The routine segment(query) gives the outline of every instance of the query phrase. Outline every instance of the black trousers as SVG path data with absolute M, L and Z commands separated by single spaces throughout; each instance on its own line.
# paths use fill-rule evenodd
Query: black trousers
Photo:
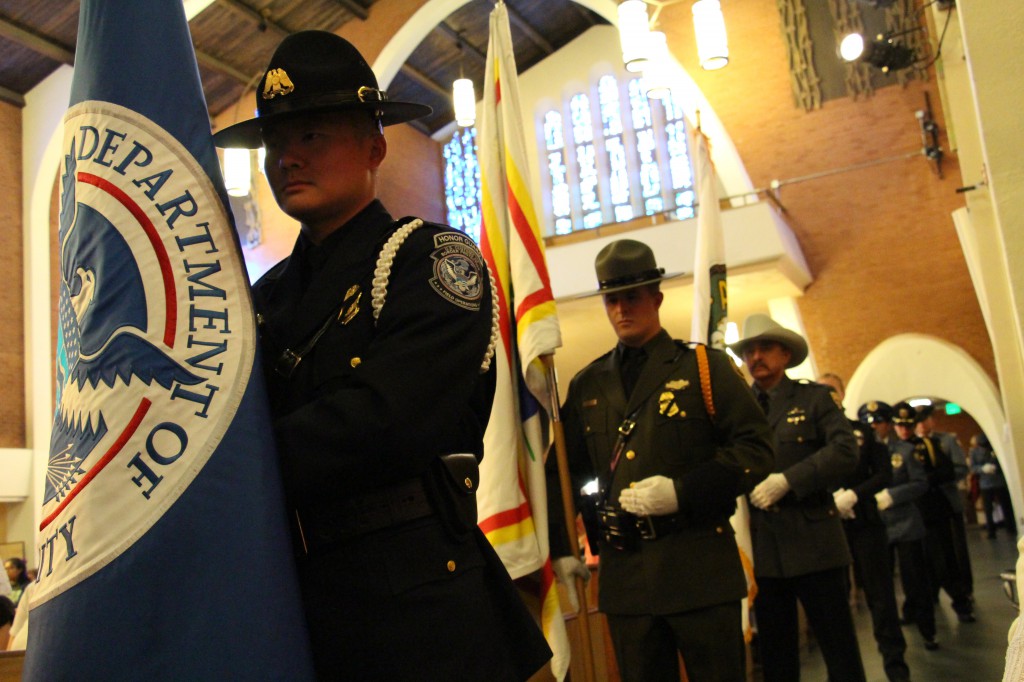
M 931 590 L 930 595 L 933 600 L 938 596 L 939 587 L 951 597 L 953 610 L 959 614 L 970 614 L 973 610 L 969 581 L 969 575 L 965 575 L 962 566 L 963 559 L 959 556 L 954 531 L 955 520 L 951 517 L 944 517 L 926 523 L 926 531 L 925 546 L 929 570 Z
M 865 525 L 860 526 L 844 523 L 848 543 L 853 555 L 855 567 L 872 616 L 873 634 L 883 661 L 884 669 L 889 677 L 909 676 L 909 670 L 904 658 L 906 643 L 900 626 L 886 530 L 884 526 Z
M 929 579 L 923 540 L 912 541 L 894 543 L 896 558 L 898 562 L 905 599 L 903 609 L 904 618 L 915 623 L 925 640 L 933 640 L 936 632 L 934 605 Z
M 737 601 L 692 611 L 664 616 L 637 616 L 606 614 L 621 678 L 625 682 L 680 682 L 678 655 L 682 655 L 689 682 L 744 682 L 746 678 L 745 663 L 746 659 L 741 622 L 741 602 Z
M 797 600 L 802 604 L 809 623 L 822 650 L 830 682 L 864 682 L 865 674 L 848 601 L 847 580 L 847 567 L 842 567 L 789 578 L 757 577 L 758 593 L 755 602 L 762 665 L 765 682 L 797 682 L 800 678 L 799 643 Z

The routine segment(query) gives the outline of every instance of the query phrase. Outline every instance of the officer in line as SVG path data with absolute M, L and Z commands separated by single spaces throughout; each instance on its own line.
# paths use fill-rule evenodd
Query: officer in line
M 331 32 L 304 31 L 287 36 L 276 50 L 257 89 L 257 117 L 220 130 L 213 139 L 221 147 L 266 148 L 265 170 L 272 192 L 283 211 L 302 224 L 292 253 L 256 283 L 254 294 L 283 479 L 294 519 L 301 589 L 317 674 L 322 679 L 397 680 L 526 680 L 550 658 L 550 651 L 496 554 L 476 524 L 474 492 L 478 481 L 477 464 L 494 391 L 494 371 L 486 371 L 493 348 L 492 295 L 484 259 L 471 239 L 453 229 L 411 218 L 395 220 L 376 198 L 377 172 L 388 151 L 382 128 L 427 115 L 429 106 L 390 100 L 354 46 Z
M 998 503 L 1003 513 L 1003 525 L 1010 537 L 1016 539 L 1017 535 L 1017 525 L 1005 478 L 997 457 L 986 435 L 982 432 L 972 439 L 973 446 L 970 451 L 971 469 L 978 478 L 986 521 L 987 538 L 996 538 L 996 523 L 994 517 L 994 505 Z
M 747 387 L 726 353 L 673 340 L 661 326 L 659 310 L 665 296 L 659 287 L 665 276 L 647 244 L 626 239 L 610 242 L 597 254 L 595 269 L 608 318 L 619 340 L 615 348 L 581 370 L 572 380 L 561 412 L 573 492 L 596 477 L 601 482 L 595 503 L 600 564 L 599 609 L 605 613 L 620 673 L 626 682 L 679 681 L 679 653 L 692 682 L 746 681 L 744 644 L 741 628 L 741 600 L 748 591 L 730 520 L 738 496 L 750 491 L 772 468 L 771 431 Z M 585 575 L 585 568 L 569 553 L 561 514 L 551 514 L 551 553 L 558 578 L 568 583 L 575 570 Z M 562 508 L 553 455 L 548 459 L 550 510 Z
M 840 488 L 834 491 L 833 498 L 843 520 L 843 526 L 853 558 L 855 573 L 864 592 L 872 617 L 873 634 L 883 661 L 884 669 L 889 682 L 902 682 L 910 679 L 910 672 L 905 660 L 906 643 L 899 620 L 886 527 L 875 502 L 875 494 L 892 485 L 892 468 L 888 449 L 876 440 L 869 426 L 859 421 L 849 420 L 859 448 L 858 467 L 854 473 L 842 480 Z M 831 387 L 841 410 L 844 388 L 842 380 L 834 374 L 825 374 L 818 381 Z
M 938 649 L 933 601 L 931 595 L 924 541 L 926 529 L 916 501 L 928 491 L 928 482 L 923 463 L 915 454 L 914 445 L 897 437 L 893 432 L 893 407 L 880 401 L 869 401 L 858 409 L 858 417 L 873 428 L 879 441 L 888 444 L 893 475 L 892 485 L 875 494 L 876 503 L 886 525 L 889 542 L 895 549 L 905 599 L 902 610 L 904 624 L 916 624 L 924 640 L 925 648 L 930 651 Z
M 940 488 L 952 507 L 951 530 L 957 568 L 965 583 L 968 594 L 973 596 L 973 574 L 967 542 L 964 515 L 964 496 L 960 488 L 961 483 L 965 482 L 969 469 L 966 456 L 955 434 L 935 430 L 934 404 L 917 406 L 917 422 L 915 426 L 915 434 L 921 437 L 930 437 L 937 441 L 953 463 L 956 479 L 941 484 Z M 938 585 L 933 585 L 936 598 L 938 595 Z
M 832 493 L 857 468 L 858 450 L 850 425 L 825 386 L 812 382 L 790 380 L 784 370 L 801 364 L 809 352 L 804 338 L 760 313 L 745 319 L 742 339 L 729 347 L 743 358 L 754 380 L 754 391 L 774 431 L 776 458 L 774 471 L 751 492 L 751 526 L 758 593 L 755 606 L 765 682 L 792 682 L 800 678 L 797 600 L 801 603 L 823 653 L 830 681 L 866 679 L 848 601 L 847 572 L 852 560 Z
M 930 598 L 934 602 L 940 586 L 952 598 L 952 606 L 961 623 L 974 623 L 973 603 L 968 586 L 967 578 L 961 570 L 957 555 L 952 525 L 957 515 L 942 488 L 955 480 L 955 469 L 952 461 L 936 439 L 929 437 L 919 437 L 914 432 L 919 416 L 917 411 L 905 401 L 893 406 L 893 422 L 897 436 L 913 445 L 915 457 L 923 464 L 929 486 L 927 492 L 916 500 L 926 528 L 925 544 L 929 573 Z

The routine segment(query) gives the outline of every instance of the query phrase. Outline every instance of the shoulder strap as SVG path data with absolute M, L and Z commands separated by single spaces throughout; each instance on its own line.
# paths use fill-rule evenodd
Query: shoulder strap
M 696 347 L 698 370 L 701 391 L 707 412 L 712 423 L 715 421 L 716 412 L 713 402 L 712 388 L 709 365 L 706 347 L 702 344 L 698 344 Z

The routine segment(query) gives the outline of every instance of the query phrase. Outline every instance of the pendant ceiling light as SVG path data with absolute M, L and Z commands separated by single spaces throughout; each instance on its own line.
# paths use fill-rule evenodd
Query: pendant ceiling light
M 476 102 L 474 86 L 472 81 L 467 78 L 459 78 L 453 82 L 453 103 L 457 125 L 463 127 L 469 127 L 474 125 L 476 116 Z
M 729 57 L 726 27 L 719 0 L 697 0 L 692 7 L 699 60 L 703 70 L 717 70 L 727 65 Z
M 618 26 L 623 59 L 627 71 L 634 72 L 642 71 L 648 60 L 647 52 L 649 32 L 649 23 L 646 3 L 641 0 L 626 0 L 618 5 Z
M 664 99 L 669 95 L 671 87 L 671 57 L 668 49 L 665 33 L 658 31 L 651 31 L 648 36 L 648 52 L 649 58 L 643 70 L 643 87 L 648 98 L 655 99 Z
M 224 171 L 224 179 L 227 193 L 232 196 L 245 196 L 250 193 L 251 184 L 250 149 L 226 148 L 223 155 Z

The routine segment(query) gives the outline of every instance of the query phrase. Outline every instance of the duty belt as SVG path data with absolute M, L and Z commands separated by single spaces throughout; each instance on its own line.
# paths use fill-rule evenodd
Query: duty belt
M 335 504 L 295 509 L 295 515 L 302 545 L 307 554 L 330 545 L 348 540 L 376 531 L 434 514 L 422 480 L 417 477 L 397 484 L 345 499 Z

